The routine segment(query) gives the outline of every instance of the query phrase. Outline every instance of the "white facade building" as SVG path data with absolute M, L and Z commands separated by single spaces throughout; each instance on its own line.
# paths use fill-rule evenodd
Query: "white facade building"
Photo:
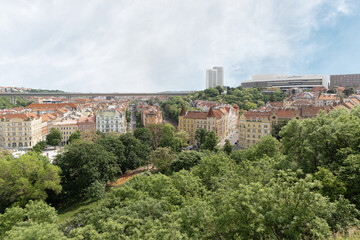
M 206 72 L 206 88 L 215 88 L 215 87 L 219 86 L 223 87 L 224 83 L 224 74 L 223 67 L 214 67 L 211 69 L 207 69 Z
M 125 133 L 126 133 L 126 111 L 125 107 L 116 108 L 114 107 L 110 107 L 108 108 L 110 109 L 97 111 L 96 116 L 96 129 L 104 133 L 112 132 Z
M 283 90 L 287 90 L 293 88 L 311 89 L 314 87 L 323 87 L 328 88 L 328 75 L 307 75 L 295 76 L 283 74 L 265 74 L 263 75 L 254 75 L 251 80 L 241 82 L 241 86 L 245 88 L 260 87 L 277 87 Z

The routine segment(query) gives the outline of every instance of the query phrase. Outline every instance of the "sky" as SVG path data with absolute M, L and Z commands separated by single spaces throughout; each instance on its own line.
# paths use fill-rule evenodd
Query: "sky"
M 10 86 L 60 90 L 76 92 L 156 92 L 167 91 L 200 90 L 205 88 L 206 69 L 215 66 L 224 66 L 225 85 L 235 87 L 257 74 L 279 73 L 299 75 L 304 74 L 337 74 L 360 73 L 360 1 L 356 0 L 132 0 L 0 0 L 0 86 Z

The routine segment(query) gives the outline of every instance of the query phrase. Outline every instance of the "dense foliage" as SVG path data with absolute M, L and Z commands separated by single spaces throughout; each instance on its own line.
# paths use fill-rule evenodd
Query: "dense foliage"
M 104 197 L 98 204 L 79 213 L 59 225 L 53 209 L 40 202 L 31 202 L 23 208 L 15 206 L 8 208 L 0 217 L 0 237 L 7 239 L 26 239 L 25 233 L 31 239 L 41 238 L 40 233 L 48 238 L 69 239 L 329 239 L 334 232 L 346 232 L 350 228 L 359 226 L 360 188 L 360 109 L 355 109 L 350 112 L 340 110 L 328 114 L 322 113 L 317 118 L 302 120 L 291 120 L 279 133 L 281 141 L 271 136 L 264 137 L 261 142 L 245 150 L 232 151 L 224 147 L 223 151 L 185 151 L 178 153 L 168 146 L 144 153 L 138 150 L 147 146 L 152 149 L 147 142 L 151 139 L 149 134 L 142 139 L 140 132 L 148 132 L 140 129 L 137 138 L 130 134 L 118 136 L 103 136 L 103 140 L 95 143 L 75 141 L 60 157 L 80 161 L 80 165 L 70 171 L 75 178 L 82 176 L 77 170 L 87 168 L 84 180 L 88 180 L 86 187 L 94 198 L 98 196 Z M 104 191 L 100 191 L 106 182 L 91 180 L 104 173 L 107 164 L 100 161 L 101 155 L 106 159 L 112 159 L 113 168 L 117 167 L 121 158 L 130 159 L 145 158 L 153 164 L 160 173 L 146 173 L 135 177 L 120 187 L 104 195 Z M 162 132 L 160 143 L 168 143 L 170 138 L 177 138 L 171 128 L 167 126 Z M 39 209 L 39 217 L 32 217 L 34 206 Z M 63 182 L 64 192 L 68 191 L 68 186 Z M 61 168 L 66 170 L 69 165 L 63 163 Z M 75 188 L 81 184 L 77 182 L 71 186 Z
M 0 97 L 0 109 L 8 108 L 21 107 L 25 107 L 32 103 L 32 101 L 28 101 L 20 97 L 17 97 L 16 100 L 16 104 L 11 103 L 10 98 L 11 97 Z
M 24 206 L 29 200 L 45 200 L 47 197 L 47 190 L 51 190 L 57 193 L 61 192 L 60 179 L 59 174 L 61 169 L 53 165 L 44 157 L 34 152 L 32 152 L 19 157 L 16 160 L 9 156 L 0 159 L 0 212 L 2 212 L 8 207 L 13 204 L 20 206 Z
M 180 113 L 182 105 L 186 107 L 186 111 L 191 110 L 197 110 L 194 108 L 190 108 L 189 105 L 190 102 L 196 100 L 207 100 L 217 102 L 230 104 L 234 105 L 237 104 L 240 109 L 246 110 L 255 109 L 258 107 L 263 106 L 266 102 L 273 101 L 282 101 L 284 98 L 284 94 L 280 89 L 277 91 L 268 95 L 262 93 L 260 88 L 244 88 L 240 87 L 234 88 L 227 88 L 226 94 L 221 87 L 211 88 L 202 91 L 198 91 L 191 94 L 185 97 L 172 97 L 167 101 L 160 104 L 162 109 L 165 116 L 166 117 L 178 123 L 178 117 Z

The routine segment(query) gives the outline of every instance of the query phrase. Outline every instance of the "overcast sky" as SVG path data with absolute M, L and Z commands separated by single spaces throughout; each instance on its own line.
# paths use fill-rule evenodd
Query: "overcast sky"
M 360 30 L 359 0 L 105 0 L 0 0 L 0 86 L 12 86 L 87 92 L 155 92 L 169 90 L 196 90 L 205 88 L 205 70 L 214 66 L 223 66 L 225 74 L 225 85 L 239 86 L 241 81 L 247 80 L 254 74 L 276 73 L 299 74 L 329 74 L 360 73 Z

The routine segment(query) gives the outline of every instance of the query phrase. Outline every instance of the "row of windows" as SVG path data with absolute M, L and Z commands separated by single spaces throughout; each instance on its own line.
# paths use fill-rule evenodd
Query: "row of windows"
M 29 142 L 29 146 L 27 142 L 24 142 L 24 144 L 21 142 L 19 142 L 17 146 L 17 143 L 11 143 L 13 144 L 8 143 L 8 147 L 12 147 L 10 146 L 15 147 L 24 147 L 31 146 L 31 142 Z
M 16 140 L 15 136 L 13 139 L 12 137 L 12 141 L 16 141 Z M 18 140 L 23 140 L 22 137 L 19 137 Z M 26 138 L 25 136 L 24 140 L 28 140 L 27 136 Z M 33 137 L 29 137 L 29 140 L 33 139 L 31 138 Z M 8 141 L 11 141 L 10 137 L 9 139 L 8 137 Z
M 31 121 L 30 123 L 24 123 L 21 122 L 17 123 L 2 123 L 1 126 L 22 126 L 31 125 Z
M 265 123 L 264 128 L 268 128 L 268 124 L 266 124 Z M 251 124 L 247 124 L 247 127 L 251 127 Z M 258 126 L 260 129 L 262 125 L 260 124 L 258 124 Z M 252 127 L 256 127 L 256 124 L 253 124 Z M 245 125 L 242 126 L 245 127 Z
M 258 134 L 257 136 L 259 139 L 263 136 L 261 134 Z M 252 138 L 256 138 L 256 135 L 257 134 L 252 134 Z M 247 134 L 247 136 L 249 139 L 251 135 L 249 134 Z M 268 135 L 266 134 L 268 133 L 264 133 L 264 136 Z
M 76 127 L 60 127 L 60 130 L 69 130 L 74 129 L 74 130 L 78 128 Z

